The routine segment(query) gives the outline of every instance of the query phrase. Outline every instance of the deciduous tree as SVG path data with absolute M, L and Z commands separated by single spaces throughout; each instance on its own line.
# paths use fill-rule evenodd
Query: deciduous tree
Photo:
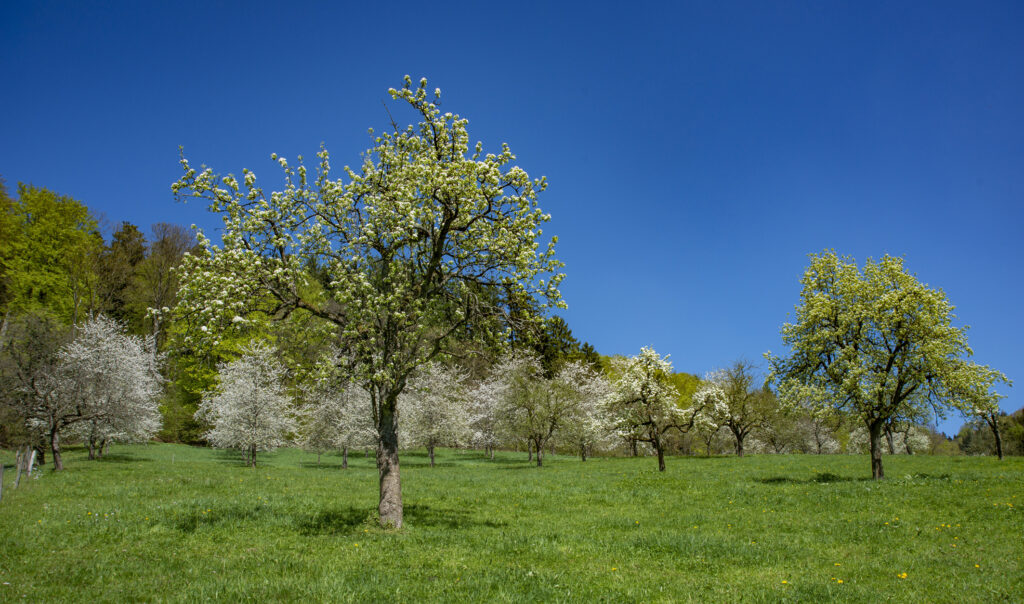
M 266 194 L 248 169 L 240 181 L 233 176 L 218 177 L 208 168 L 195 169 L 183 158 L 184 175 L 172 186 L 179 196 L 206 198 L 225 221 L 222 247 L 202 239 L 206 252 L 185 259 L 180 309 L 213 334 L 230 327 L 233 317 L 247 315 L 252 300 L 270 296 L 275 302 L 270 312 L 279 317 L 301 308 L 338 327 L 340 345 L 352 361 L 348 371 L 369 394 L 379 439 L 377 461 L 380 479 L 379 517 L 383 526 L 401 527 L 403 517 L 398 454 L 399 397 L 414 370 L 436 357 L 473 316 L 506 312 L 508 300 L 543 300 L 541 306 L 559 303 L 560 264 L 554 257 L 554 239 L 540 248 L 541 226 L 550 218 L 537 206 L 537 194 L 547 186 L 543 178 L 535 180 L 514 163 L 515 157 L 505 144 L 498 153 L 484 153 L 481 142 L 471 149 L 465 119 L 440 110 L 440 89 L 429 95 L 425 78 L 416 87 L 408 77 L 403 88 L 388 91 L 417 114 L 420 123 L 376 135 L 358 170 L 345 168 L 345 179 L 332 180 L 328 152 L 321 148 L 316 174 L 275 155 L 285 174 L 285 188 Z M 495 305 L 474 294 L 481 286 L 500 294 Z M 311 278 L 312 269 L 326 278 L 319 282 Z
M 828 252 L 811 256 L 811 263 L 802 278 L 801 302 L 796 307 L 796 322 L 784 324 L 781 331 L 784 343 L 791 349 L 788 357 L 769 356 L 773 376 L 785 391 L 805 393 L 797 396 L 851 414 L 864 424 L 870 438 L 872 477 L 883 478 L 881 438 L 887 420 L 912 415 L 914 409 L 928 408 L 941 417 L 947 407 L 963 408 L 965 403 L 961 397 L 969 379 L 963 370 L 964 359 L 972 354 L 964 330 L 953 325 L 953 308 L 943 291 L 930 288 L 905 270 L 902 259 L 885 255 L 880 261 L 867 260 L 862 271 L 853 259 Z

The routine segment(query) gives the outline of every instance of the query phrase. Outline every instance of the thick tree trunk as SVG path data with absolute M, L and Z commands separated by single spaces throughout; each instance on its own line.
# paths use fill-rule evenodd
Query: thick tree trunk
M 736 452 L 738 457 L 742 458 L 744 455 L 744 436 L 738 433 L 734 433 L 736 440 Z
M 580 446 L 580 451 L 581 461 L 585 462 L 587 459 L 586 452 L 586 448 L 585 444 Z
M 343 459 L 342 468 L 347 470 L 348 466 L 348 447 L 344 446 L 342 451 L 343 455 Z
M 435 455 L 434 446 L 432 445 L 428 445 L 428 450 L 430 462 L 430 467 L 435 467 Z
M 380 410 L 378 416 L 378 431 L 377 464 L 379 475 L 379 502 L 378 510 L 381 527 L 399 529 L 403 523 L 403 505 L 401 493 L 397 424 L 396 394 L 389 396 L 380 402 Z
M 543 444 L 539 440 L 536 444 L 536 459 L 538 467 L 542 467 L 543 457 Z
M 884 478 L 884 474 L 882 460 L 881 438 L 883 430 L 882 422 L 878 421 L 868 425 L 870 440 L 870 449 L 872 472 L 872 478 L 877 480 Z
M 54 468 L 55 471 L 59 471 L 64 470 L 61 456 L 59 430 L 55 427 L 52 427 L 50 433 L 50 447 L 53 458 Z

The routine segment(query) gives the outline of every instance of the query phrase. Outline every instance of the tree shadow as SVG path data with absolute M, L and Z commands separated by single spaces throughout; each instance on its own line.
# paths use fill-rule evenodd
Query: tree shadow
M 151 457 L 140 456 L 130 453 L 108 453 L 93 460 L 103 463 L 118 463 L 141 462 L 151 462 L 155 460 Z
M 365 528 L 378 529 L 377 514 L 375 509 L 360 508 L 349 506 L 321 510 L 315 513 L 296 518 L 294 524 L 298 532 L 304 536 L 333 535 L 354 534 Z M 404 506 L 404 521 L 407 526 L 420 528 L 429 527 L 438 527 L 455 530 L 480 526 L 492 528 L 504 527 L 505 523 L 488 519 L 484 520 L 473 517 L 468 510 L 459 510 L 448 508 L 437 508 L 422 504 L 411 504 Z
M 780 476 L 760 478 L 755 478 L 754 481 L 764 484 L 810 484 L 814 483 L 823 484 L 843 482 L 861 482 L 873 480 L 871 477 L 856 477 L 842 476 L 829 472 L 824 472 L 805 479 L 796 478 L 785 476 Z
M 176 529 L 184 533 L 193 533 L 203 526 L 210 526 L 226 522 L 244 522 L 261 521 L 267 518 L 272 512 L 270 508 L 261 504 L 256 504 L 249 506 L 241 506 L 219 507 L 207 510 L 193 510 L 173 522 Z

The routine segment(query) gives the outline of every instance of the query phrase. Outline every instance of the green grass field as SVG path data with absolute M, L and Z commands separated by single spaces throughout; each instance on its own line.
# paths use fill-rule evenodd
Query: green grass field
M 854 601 L 961 602 L 1024 601 L 1024 458 L 886 457 L 886 481 L 871 482 L 867 456 L 770 456 L 668 459 L 668 471 L 659 475 L 653 458 L 579 459 L 549 456 L 543 469 L 527 463 L 523 454 L 502 453 L 493 462 L 474 452 L 442 451 L 437 468 L 429 468 L 424 453 L 404 453 L 402 472 L 407 526 L 399 533 L 383 532 L 372 522 L 378 493 L 373 458 L 353 455 L 349 471 L 340 469 L 340 457 L 326 456 L 317 468 L 315 455 L 291 449 L 265 455 L 255 471 L 227 453 L 176 445 L 115 446 L 104 461 L 88 461 L 82 451 L 70 451 L 63 474 L 47 471 L 13 491 L 13 454 L 4 451 L 5 487 L 0 516 L 0 602 L 309 601 L 587 601 Z

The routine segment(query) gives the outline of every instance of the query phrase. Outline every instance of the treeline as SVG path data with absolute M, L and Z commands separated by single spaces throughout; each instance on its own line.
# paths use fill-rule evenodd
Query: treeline
M 173 270 L 197 243 L 190 230 L 177 224 L 154 223 L 148 236 L 132 223 L 120 222 L 105 241 L 98 218 L 82 202 L 43 188 L 20 183 L 13 197 L 0 179 L 0 397 L 0 447 L 33 446 L 43 459 L 52 449 L 49 442 L 63 430 L 68 437 L 86 442 L 100 454 L 109 439 L 136 440 L 156 435 L 167 440 L 180 440 L 187 435 L 197 397 L 180 388 L 180 360 L 163 355 L 172 328 L 149 310 L 175 306 L 179 282 Z M 139 403 L 130 413 L 125 406 L 131 400 Z M 95 397 L 104 388 L 102 405 Z M 141 424 L 124 423 L 131 416 Z
M 58 437 L 87 444 L 91 455 L 101 455 L 109 441 L 150 439 L 241 449 L 252 464 L 258 452 L 290 442 L 318 452 L 375 446 L 376 437 L 368 394 L 339 373 L 345 352 L 335 348 L 336 334 L 307 312 L 274 309 L 272 300 L 251 299 L 255 311 L 236 316 L 211 346 L 190 335 L 210 329 L 199 317 L 175 311 L 179 290 L 177 268 L 189 252 L 200 257 L 204 252 L 189 229 L 168 223 L 153 224 L 147 237 L 136 225 L 122 221 L 105 241 L 97 219 L 82 202 L 22 183 L 13 198 L 0 183 L 0 347 L 3 404 L 0 408 L 0 447 L 33 446 L 44 459 Z M 590 344 L 577 340 L 562 317 L 541 318 L 538 308 L 512 307 L 503 324 L 470 324 L 454 336 L 446 354 L 414 374 L 400 404 L 407 419 L 400 434 L 402 447 L 460 447 L 519 449 L 540 465 L 545 453 L 657 455 L 663 468 L 665 454 L 701 455 L 759 453 L 866 453 L 871 442 L 863 425 L 849 416 L 783 403 L 759 376 L 755 365 L 744 360 L 702 377 L 673 371 L 667 361 L 648 349 L 633 358 L 601 356 Z M 894 418 L 883 427 L 888 454 L 997 454 L 996 433 L 1006 454 L 1024 454 L 1024 413 L 998 417 L 998 433 L 979 418 L 966 424 L 954 441 L 946 438 L 920 418 Z M 263 417 L 278 419 L 261 430 L 233 426 L 257 410 L 259 379 L 274 383 Z M 317 267 L 306 267 L 315 281 Z

